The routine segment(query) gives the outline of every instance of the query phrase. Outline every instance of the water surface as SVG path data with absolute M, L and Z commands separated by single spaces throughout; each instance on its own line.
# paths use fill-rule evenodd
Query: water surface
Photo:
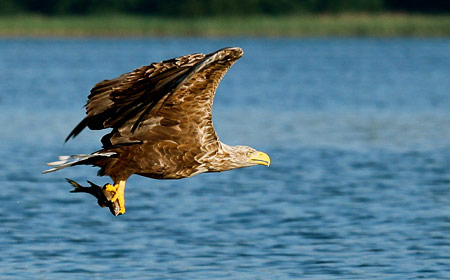
M 100 40 L 54 40 L 4 39 L 0 41 L 0 177 L 2 188 L 0 195 L 0 279 L 25 279 L 37 277 L 41 279 L 103 279 L 107 278 L 130 279 L 450 279 L 450 39 L 215 39 L 186 39 Z M 62 141 L 84 115 L 83 106 L 90 89 L 98 81 L 111 78 L 145 64 L 193 52 L 211 52 L 226 46 L 241 46 L 246 54 L 232 68 L 220 85 L 214 105 L 214 124 L 222 141 L 229 144 L 245 144 L 270 153 L 272 160 L 271 168 L 256 167 L 215 174 L 206 174 L 178 181 L 161 181 L 132 176 L 127 185 L 127 214 L 114 218 L 108 210 L 99 208 L 93 198 L 83 194 L 71 194 L 65 177 L 80 181 L 91 180 L 102 186 L 109 178 L 96 177 L 96 168 L 77 167 L 46 175 L 39 174 L 57 155 L 93 152 L 100 147 L 99 139 L 103 132 L 86 131 L 65 145 Z

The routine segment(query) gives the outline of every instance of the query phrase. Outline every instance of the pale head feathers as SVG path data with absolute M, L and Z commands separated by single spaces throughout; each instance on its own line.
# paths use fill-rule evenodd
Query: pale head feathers
M 262 152 L 258 151 L 251 147 L 238 145 L 239 146 L 230 146 L 223 143 L 219 143 L 221 144 L 217 154 L 215 154 L 213 158 L 209 159 L 209 171 L 224 171 L 239 168 L 247 167 L 257 165 L 259 164 L 268 166 L 270 163 L 270 159 L 267 154 Z

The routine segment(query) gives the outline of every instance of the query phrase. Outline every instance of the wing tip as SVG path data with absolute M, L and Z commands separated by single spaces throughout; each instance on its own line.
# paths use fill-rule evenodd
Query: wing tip
M 227 47 L 220 49 L 213 53 L 214 54 L 219 54 L 223 53 L 223 57 L 220 57 L 220 59 L 227 57 L 232 60 L 236 60 L 242 57 L 244 53 L 243 49 L 239 47 Z
M 89 121 L 87 117 L 86 117 L 74 128 L 66 138 L 65 141 L 66 142 L 72 138 L 74 138 L 87 126 L 88 122 Z

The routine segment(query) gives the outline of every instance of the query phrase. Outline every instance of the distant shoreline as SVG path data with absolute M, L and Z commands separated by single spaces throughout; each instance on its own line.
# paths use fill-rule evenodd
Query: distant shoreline
M 344 37 L 450 37 L 450 15 L 383 14 L 304 15 L 271 17 L 265 16 L 232 17 L 190 18 L 173 18 L 136 16 L 128 15 L 64 16 L 47 17 L 35 15 L 5 16 L 0 17 L 0 37 L 166 37 L 171 36 L 222 37 L 239 36 L 262 37 L 325 37 L 329 36 Z

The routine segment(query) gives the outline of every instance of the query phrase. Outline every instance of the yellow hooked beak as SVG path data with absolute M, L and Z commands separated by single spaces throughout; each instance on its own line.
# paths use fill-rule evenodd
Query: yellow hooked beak
M 249 159 L 247 159 L 251 162 L 255 162 L 254 163 L 263 165 L 268 166 L 270 165 L 270 158 L 266 153 L 259 151 L 255 151 L 249 155 Z

